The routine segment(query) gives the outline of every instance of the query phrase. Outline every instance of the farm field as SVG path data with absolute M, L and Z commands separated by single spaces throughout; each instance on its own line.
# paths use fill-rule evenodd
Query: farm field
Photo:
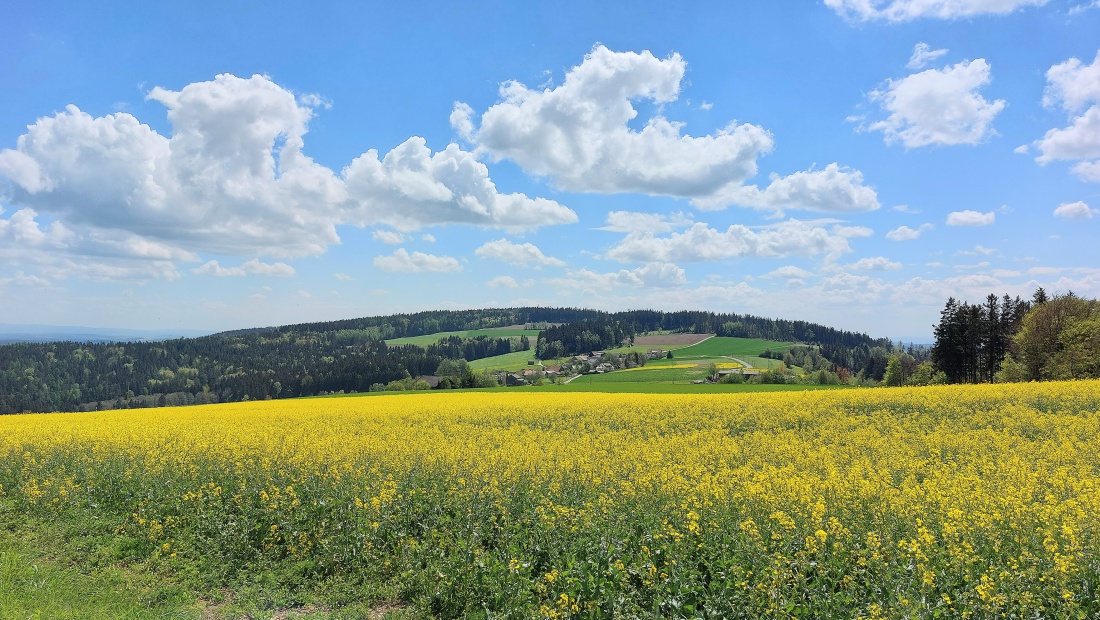
M 777 392 L 852 389 L 852 386 L 840 385 L 794 384 L 694 384 L 689 381 L 651 381 L 637 382 L 629 381 L 597 382 L 589 383 L 586 376 L 564 384 L 546 384 L 542 386 L 527 386 L 519 388 L 496 388 L 491 391 L 558 392 L 649 393 L 660 394 L 740 394 L 762 392 Z
M 475 360 L 468 362 L 468 366 L 474 370 L 482 370 L 486 369 L 497 370 L 507 370 L 511 371 L 520 370 L 529 367 L 528 361 L 535 360 L 535 351 L 533 345 L 531 349 L 524 351 L 516 351 L 511 353 Z
M 634 369 L 621 370 L 599 374 L 588 374 L 570 381 L 569 385 L 576 383 L 603 384 L 629 382 L 634 383 L 656 383 L 678 381 L 689 381 L 705 377 L 707 373 L 705 368 L 692 363 L 661 366 L 647 366 Z
M 446 337 L 455 336 L 462 338 L 472 338 L 480 336 L 485 336 L 493 338 L 518 338 L 526 335 L 532 342 L 532 347 L 539 334 L 539 330 L 528 330 L 517 328 L 495 328 L 491 329 L 472 330 L 448 332 L 441 332 L 419 336 L 398 338 L 385 341 L 388 346 L 396 346 L 410 344 L 423 347 L 433 344 Z
M 1098 617 L 1100 607 L 1100 381 L 1059 383 L 723 394 L 617 394 L 526 392 L 428 393 L 239 403 L 199 407 L 0 417 L 0 525 L 26 549 L 46 531 L 57 541 L 93 580 L 117 566 L 137 567 L 193 594 L 195 619 L 212 611 L 198 600 L 216 592 L 233 601 L 233 617 L 438 617 L 757 617 L 920 618 Z
M 793 343 L 786 343 L 756 339 L 721 337 L 716 336 L 694 345 L 677 350 L 674 354 L 678 357 L 690 358 L 695 357 L 728 356 L 757 356 L 767 349 L 780 352 L 785 351 L 791 347 Z

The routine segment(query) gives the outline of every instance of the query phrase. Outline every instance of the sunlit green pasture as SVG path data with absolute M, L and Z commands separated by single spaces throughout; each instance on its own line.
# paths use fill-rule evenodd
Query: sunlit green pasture
M 793 346 L 793 343 L 788 343 L 758 339 L 723 337 L 713 337 L 697 344 L 674 351 L 674 357 L 683 358 L 718 356 L 757 356 L 766 350 L 779 351 L 785 351 Z

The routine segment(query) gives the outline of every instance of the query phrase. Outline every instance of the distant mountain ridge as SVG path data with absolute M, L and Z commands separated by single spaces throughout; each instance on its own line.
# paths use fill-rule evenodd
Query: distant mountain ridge
M 115 342 L 161 341 L 182 338 L 193 338 L 213 334 L 211 330 L 181 329 L 151 329 L 147 330 L 126 328 L 103 328 L 80 326 L 66 326 L 39 324 L 10 324 L 0 323 L 0 344 L 27 342 L 58 342 L 63 341 L 104 343 Z

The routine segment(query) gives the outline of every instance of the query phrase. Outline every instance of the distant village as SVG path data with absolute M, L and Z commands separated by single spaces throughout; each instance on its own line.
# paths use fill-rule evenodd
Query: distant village
M 560 365 L 539 366 L 535 360 L 529 360 L 528 365 L 534 367 L 518 372 L 502 372 L 498 374 L 498 381 L 505 386 L 521 386 L 535 384 L 541 380 L 554 382 L 563 377 L 587 374 L 602 374 L 616 370 L 633 368 L 645 365 L 645 361 L 663 358 L 669 353 L 660 349 L 650 349 L 642 356 L 636 352 L 611 354 L 604 351 L 593 351 L 586 355 L 577 355 Z
M 494 375 L 500 386 L 515 387 L 540 384 L 544 382 L 556 382 L 563 378 L 587 374 L 599 374 L 642 366 L 648 361 L 672 356 L 671 351 L 654 348 L 642 354 L 638 352 L 622 353 L 611 353 L 601 350 L 574 356 L 562 364 L 542 365 L 536 360 L 528 360 L 528 368 L 518 371 L 500 371 Z M 418 376 L 416 381 L 424 381 L 433 389 L 439 388 L 442 377 L 431 375 Z

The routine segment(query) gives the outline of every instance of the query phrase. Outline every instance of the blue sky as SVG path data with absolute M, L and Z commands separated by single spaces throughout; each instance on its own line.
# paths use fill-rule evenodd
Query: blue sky
M 7 9 L 0 29 L 0 323 L 38 323 L 155 329 L 226 329 L 434 309 L 524 305 L 714 310 L 814 321 L 896 339 L 928 338 L 948 295 L 977 302 L 990 292 L 1028 297 L 1036 287 L 1100 297 L 1100 3 L 1096 0 L 827 0 L 820 2 L 690 3 L 420 3 L 414 6 L 322 3 L 116 3 L 110 8 L 47 2 Z

